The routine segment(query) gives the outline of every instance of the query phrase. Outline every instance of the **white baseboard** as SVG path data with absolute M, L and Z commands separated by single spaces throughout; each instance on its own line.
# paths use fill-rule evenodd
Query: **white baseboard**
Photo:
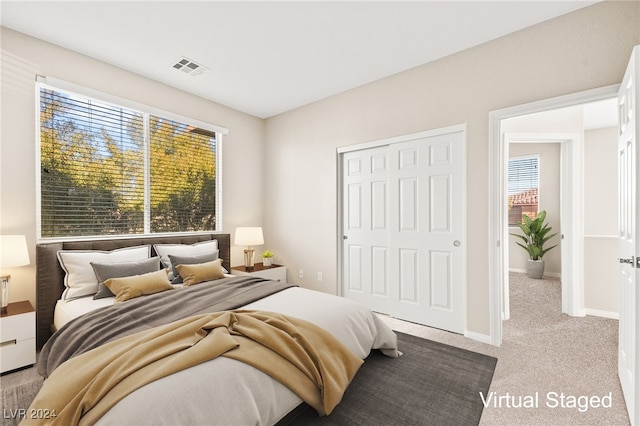
M 549 273 L 544 273 L 544 277 L 545 276 L 557 278 L 561 278 L 561 273 L 557 272 L 553 272 Z M 510 268 L 509 271 L 510 272 L 526 274 L 526 269 L 524 269 Z
M 466 330 L 465 331 L 464 336 L 471 339 L 484 343 L 491 345 L 492 345 L 492 340 L 490 335 L 483 334 Z
M 619 314 L 618 312 L 614 312 L 585 308 L 584 310 L 586 315 L 602 317 L 612 319 L 619 320 Z

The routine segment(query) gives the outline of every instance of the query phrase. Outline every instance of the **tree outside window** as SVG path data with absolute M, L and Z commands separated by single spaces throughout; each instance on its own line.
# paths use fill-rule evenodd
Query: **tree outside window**
M 217 133 L 188 124 L 42 86 L 39 91 L 40 123 L 40 233 L 42 238 L 59 237 L 141 234 L 164 232 L 211 231 L 217 229 L 216 215 L 218 200 L 216 187 Z

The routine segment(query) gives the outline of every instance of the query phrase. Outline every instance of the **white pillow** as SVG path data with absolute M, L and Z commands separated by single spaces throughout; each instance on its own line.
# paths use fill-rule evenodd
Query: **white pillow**
M 144 245 L 142 246 L 128 247 L 111 251 L 81 250 L 61 250 L 56 253 L 61 266 L 66 273 L 64 281 L 66 288 L 62 295 L 62 299 L 66 300 L 94 294 L 98 291 L 98 281 L 90 262 L 103 263 L 116 263 L 126 261 L 137 261 L 149 258 L 151 253 L 151 245 Z
M 191 245 L 183 244 L 156 244 L 153 246 L 163 265 L 171 271 L 173 270 L 169 255 L 180 256 L 191 256 L 212 253 L 218 249 L 218 240 L 209 240 L 206 241 L 195 243 Z M 170 272 L 169 276 L 169 280 L 173 280 L 173 272 Z

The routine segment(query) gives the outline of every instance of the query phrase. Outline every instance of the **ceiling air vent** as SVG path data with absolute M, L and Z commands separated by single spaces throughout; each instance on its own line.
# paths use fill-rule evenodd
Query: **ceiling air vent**
M 185 57 L 183 57 L 178 60 L 171 66 L 176 69 L 182 71 L 192 76 L 196 76 L 201 74 L 209 69 L 205 66 Z

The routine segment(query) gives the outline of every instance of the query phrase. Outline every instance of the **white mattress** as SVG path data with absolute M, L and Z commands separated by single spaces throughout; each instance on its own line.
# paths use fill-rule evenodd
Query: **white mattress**
M 54 325 L 58 330 L 68 322 L 84 314 L 106 306 L 113 305 L 115 301 L 115 297 L 102 298 L 95 300 L 91 297 L 85 297 L 71 300 L 58 300 L 55 307 L 54 316 Z

